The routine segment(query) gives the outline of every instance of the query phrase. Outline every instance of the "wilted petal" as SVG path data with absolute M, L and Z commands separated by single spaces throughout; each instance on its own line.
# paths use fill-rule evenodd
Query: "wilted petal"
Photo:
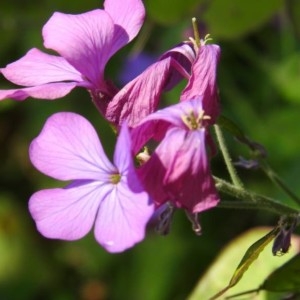
M 76 240 L 81 238 L 87 234 L 91 229 L 95 221 L 96 215 L 98 211 L 100 203 L 110 188 L 108 185 L 99 185 L 99 182 L 83 182 L 77 181 L 72 184 L 72 187 L 42 190 L 32 195 L 29 202 L 29 209 L 32 216 L 40 233 L 46 237 L 51 238 L 69 240 Z
M 27 86 L 27 87 L 41 85 L 49 83 L 65 81 L 80 82 L 84 81 L 80 73 L 64 59 L 64 58 L 44 53 L 37 49 L 33 48 L 24 56 L 20 59 L 12 63 L 1 69 L 1 73 L 10 81 L 18 85 Z
M 100 179 L 105 180 L 111 173 L 115 172 L 115 168 L 108 160 L 99 141 L 96 131 L 90 123 L 83 117 L 74 113 L 67 112 L 63 113 L 57 113 L 48 118 L 41 132 L 38 137 L 34 139 L 30 146 L 29 152 L 31 161 L 36 168 L 45 174 L 54 178 L 62 180 L 91 179 L 99 180 Z
M 101 89 L 103 82 L 103 72 L 106 63 L 112 54 L 114 26 L 113 21 L 109 15 L 103 10 L 99 9 L 77 15 L 66 14 L 55 12 L 43 28 L 44 46 L 48 48 L 55 50 L 90 81 L 96 87 Z
M 204 45 L 200 47 L 200 50 L 192 67 L 192 74 L 189 80 L 188 84 L 182 93 L 180 99 L 181 101 L 190 100 L 196 98 L 202 97 L 203 101 L 203 109 L 207 115 L 211 116 L 211 122 L 214 123 L 219 114 L 219 103 L 217 85 L 216 79 L 217 75 L 217 66 L 219 61 L 220 55 L 220 47 L 217 45 Z
M 135 37 L 139 31 L 144 21 L 145 13 L 145 9 L 143 4 L 141 0 L 124 0 L 120 1 L 110 0 L 105 0 L 104 5 L 105 10 L 112 18 L 115 24 L 115 29 L 113 35 L 113 46 L 111 50 L 111 55 L 113 54 L 123 46 L 125 45 Z
M 69 93 L 73 89 L 78 85 L 73 82 L 65 83 L 54 83 L 44 84 L 39 86 L 31 87 L 16 89 L 4 90 L 0 90 L 0 100 L 8 99 L 12 99 L 21 101 L 29 97 L 41 99 L 53 100 L 59 98 L 63 97 Z
M 170 57 L 165 59 L 155 63 L 149 67 L 140 75 L 135 79 L 129 83 L 115 95 L 107 107 L 105 115 L 108 120 L 113 123 L 119 125 L 124 121 L 126 121 L 129 127 L 133 127 L 148 115 L 156 110 L 160 99 L 161 94 L 168 83 L 172 72 L 178 72 L 173 66 L 178 64 Z
M 128 185 L 124 182 L 120 182 L 114 189 L 102 202 L 97 217 L 95 225 L 95 235 L 98 242 L 109 252 L 121 252 L 141 241 L 144 238 L 145 234 L 146 225 L 153 213 L 155 207 L 150 202 L 148 194 L 142 191 L 138 192 L 132 191 Z

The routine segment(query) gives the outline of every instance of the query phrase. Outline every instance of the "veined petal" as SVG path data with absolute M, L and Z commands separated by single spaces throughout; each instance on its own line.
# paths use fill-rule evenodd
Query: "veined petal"
M 0 101 L 6 99 L 12 99 L 21 101 L 29 97 L 40 99 L 52 100 L 63 97 L 68 94 L 71 90 L 77 86 L 77 83 L 73 82 L 66 82 L 64 83 L 54 83 L 44 84 L 39 86 L 31 87 L 16 89 L 4 90 L 0 90 Z
M 145 9 L 143 4 L 141 0 L 124 0 L 120 1 L 110 0 L 105 0 L 104 5 L 105 10 L 112 18 L 115 24 L 115 27 L 113 41 L 112 54 L 118 50 L 125 45 L 135 37 L 139 31 L 144 21 L 145 15 Z
M 133 159 L 132 151 L 131 146 L 131 137 L 129 133 L 129 130 L 126 123 L 123 123 L 117 141 L 115 148 L 114 157 L 114 163 L 118 170 L 121 175 L 128 174 L 129 171 L 134 172 Z
M 169 144 L 174 146 L 174 141 L 179 141 L 179 143 L 173 152 L 169 151 L 168 155 L 165 155 L 166 148 L 157 150 L 157 154 L 165 164 L 167 168 L 163 182 L 165 188 L 168 192 L 169 197 L 173 200 L 177 207 L 182 207 L 193 213 L 197 213 L 216 206 L 219 201 L 219 199 L 211 173 L 206 151 L 205 140 L 205 130 L 203 129 L 189 132 L 184 134 L 181 129 L 170 129 L 170 133 L 163 144 L 170 150 Z M 179 131 L 181 131 L 181 139 L 180 137 Z
M 30 146 L 29 153 L 31 161 L 36 168 L 43 173 L 54 178 L 62 180 L 91 179 L 106 181 L 111 174 L 116 172 L 116 168 L 110 163 L 105 154 L 96 132 L 92 125 L 83 117 L 78 114 L 67 112 L 57 113 L 48 118 L 40 134 L 33 141 Z
M 167 85 L 172 72 L 178 72 L 173 69 L 173 59 L 170 57 L 155 63 L 149 67 L 141 74 L 128 84 L 116 94 L 108 105 L 105 115 L 108 120 L 115 124 L 119 125 L 126 121 L 129 127 L 133 127 L 157 108 L 160 98 L 160 96 L 165 86 Z
M 180 99 L 181 101 L 190 100 L 196 98 L 202 97 L 203 101 L 203 109 L 206 115 L 210 115 L 211 119 L 210 123 L 214 123 L 219 114 L 219 104 L 217 84 L 216 77 L 217 79 L 217 66 L 219 61 L 220 55 L 220 47 L 217 45 L 204 45 L 200 47 L 200 50 L 192 67 L 192 74 L 186 87 L 182 93 Z
M 12 63 L 1 69 L 1 73 L 10 81 L 18 85 L 27 86 L 36 86 L 48 83 L 59 82 L 63 81 L 82 82 L 84 81 L 80 73 L 63 58 L 56 56 L 47 54 L 35 48 L 33 48 L 24 56 L 20 59 Z
M 116 185 L 113 191 L 102 201 L 100 209 L 96 219 L 95 228 L 95 236 L 97 241 L 109 252 L 121 252 L 133 246 L 144 238 L 147 223 L 151 217 L 154 211 L 154 206 L 150 202 L 149 195 L 145 192 L 136 192 L 131 190 L 125 182 L 121 182 Z
M 170 126 L 170 125 L 178 127 L 186 130 L 186 126 L 184 123 L 182 118 L 189 115 L 192 111 L 197 116 L 202 110 L 202 99 L 199 97 L 190 101 L 185 101 L 168 107 L 157 111 L 145 117 L 132 131 L 132 141 L 134 153 L 141 149 L 149 139 L 154 138 L 158 136 L 163 137 Z
M 36 223 L 37 228 L 40 233 L 46 237 L 55 239 L 74 240 L 80 239 L 88 233 L 93 226 L 101 201 L 106 197 L 106 193 L 111 189 L 110 185 L 101 184 L 102 186 L 96 181 L 87 182 L 83 181 L 73 182 L 71 187 L 42 190 L 32 195 L 29 202 L 29 209 L 32 216 Z
M 112 54 L 114 27 L 113 21 L 109 15 L 103 10 L 97 9 L 92 11 L 77 15 L 65 14 L 56 12 L 45 25 L 43 29 L 44 44 L 46 48 L 52 49 L 56 51 L 63 57 L 75 68 L 89 80 L 95 88 L 101 88 L 103 84 L 103 72 L 106 63 Z

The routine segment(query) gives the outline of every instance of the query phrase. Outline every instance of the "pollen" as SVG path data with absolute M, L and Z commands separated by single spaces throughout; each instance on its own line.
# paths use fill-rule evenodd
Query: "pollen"
M 114 174 L 111 174 L 110 179 L 112 184 L 117 184 L 119 183 L 121 179 L 121 175 L 118 173 Z
M 196 114 L 193 110 L 191 111 L 185 115 L 182 116 L 182 119 L 185 125 L 191 130 L 196 130 L 201 128 L 205 126 L 203 126 L 203 121 L 205 120 L 209 120 L 210 118 L 210 116 L 206 115 L 205 114 L 203 110 L 201 110 L 197 113 Z

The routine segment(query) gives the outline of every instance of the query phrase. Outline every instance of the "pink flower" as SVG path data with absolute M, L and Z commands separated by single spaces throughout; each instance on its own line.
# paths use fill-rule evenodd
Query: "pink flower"
M 135 153 L 153 137 L 161 141 L 148 161 L 140 167 L 139 174 L 143 184 L 155 202 L 158 207 L 169 200 L 176 207 L 183 208 L 189 212 L 195 214 L 216 206 L 219 200 L 211 173 L 208 158 L 206 146 L 207 127 L 209 120 L 209 116 L 202 110 L 202 99 L 194 99 L 189 101 L 185 101 L 173 106 L 158 111 L 145 118 L 132 132 Z
M 218 92 L 216 79 L 217 75 L 217 67 L 220 56 L 220 47 L 217 45 L 206 45 L 203 43 L 199 49 L 194 46 L 194 50 L 189 42 L 177 46 L 163 54 L 160 59 L 149 67 L 141 74 L 129 83 L 115 95 L 105 108 L 102 107 L 102 111 L 105 110 L 105 115 L 108 120 L 117 126 L 125 120 L 130 127 L 134 127 L 148 115 L 154 112 L 157 108 L 163 91 L 170 89 L 176 85 L 182 78 L 186 78 L 188 82 L 180 97 L 180 101 L 202 98 L 203 108 L 211 118 L 209 122 L 214 124 L 220 112 Z M 102 101 L 99 101 L 100 106 Z
M 91 124 L 79 114 L 65 112 L 52 115 L 47 121 L 38 137 L 34 139 L 30 146 L 29 155 L 34 166 L 43 173 L 56 179 L 73 182 L 64 188 L 56 188 L 41 190 L 32 195 L 29 202 L 30 212 L 40 233 L 46 237 L 65 240 L 76 240 L 82 238 L 94 227 L 95 238 L 108 252 L 121 252 L 139 242 L 144 238 L 146 225 L 154 210 L 148 195 L 144 190 L 137 177 L 132 158 L 130 136 L 126 125 L 122 126 L 118 139 L 114 155 L 114 165 L 107 159 L 97 135 Z
M 16 89 L 0 91 L 0 99 L 11 98 L 17 100 L 23 100 L 29 97 L 45 99 L 56 99 L 64 96 L 77 86 L 85 87 L 103 98 L 110 98 L 118 91 L 115 87 L 104 79 L 104 67 L 112 55 L 136 36 L 142 26 L 145 14 L 145 10 L 141 0 L 126 0 L 122 1 L 110 0 L 104 0 L 104 10 L 99 9 L 76 15 L 65 14 L 56 12 L 43 27 L 43 35 L 45 47 L 56 51 L 60 56 L 46 54 L 35 48 L 30 50 L 24 57 L 2 69 L 1 73 L 11 82 L 25 87 Z
M 191 75 L 187 85 L 181 94 L 180 101 L 190 100 L 201 97 L 202 99 L 203 110 L 204 110 L 206 114 L 210 116 L 210 122 L 214 124 L 216 120 L 220 113 L 219 101 L 217 83 L 216 79 L 217 75 L 217 67 L 220 57 L 220 46 L 213 44 L 207 45 L 203 43 L 198 50 L 194 61 L 192 67 Z

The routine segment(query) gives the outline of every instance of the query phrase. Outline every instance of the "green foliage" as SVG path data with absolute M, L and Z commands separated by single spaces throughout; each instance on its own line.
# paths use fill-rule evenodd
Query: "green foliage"
M 271 18 L 283 5 L 283 0 L 262 0 L 258 2 L 253 2 L 245 0 L 214 0 L 209 3 L 208 8 L 204 14 L 203 19 L 207 23 L 210 33 L 219 38 L 238 38 L 256 29 L 267 20 Z

